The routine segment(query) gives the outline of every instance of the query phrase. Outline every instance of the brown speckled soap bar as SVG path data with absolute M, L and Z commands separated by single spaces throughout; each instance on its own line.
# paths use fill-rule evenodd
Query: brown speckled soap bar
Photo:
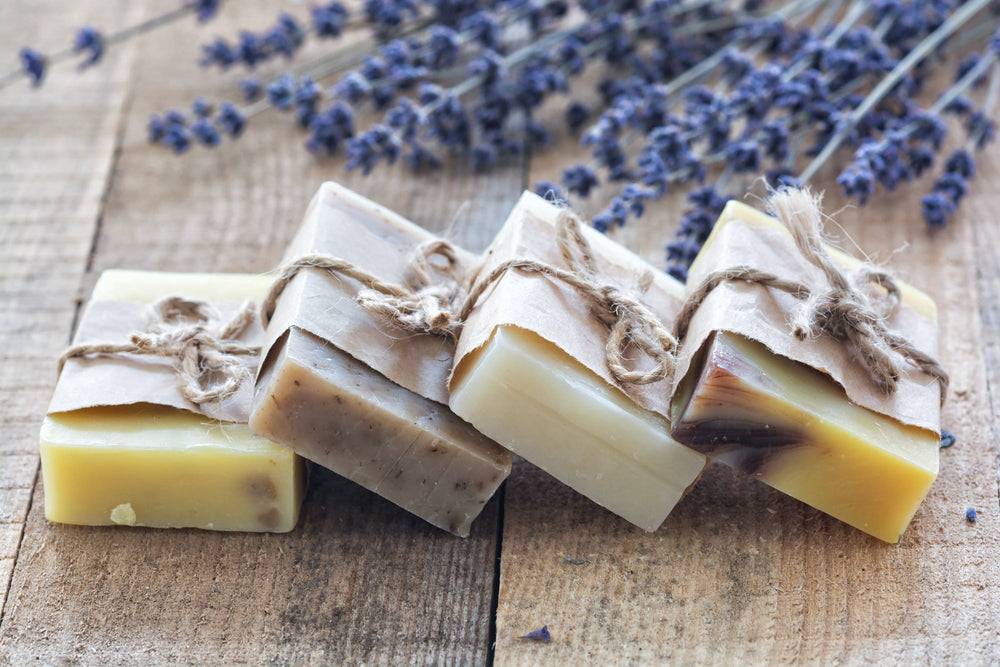
M 513 455 L 474 429 L 448 409 L 446 380 L 451 365 L 453 341 L 440 336 L 409 334 L 375 321 L 354 302 L 359 283 L 315 269 L 307 269 L 298 274 L 282 292 L 268 327 L 268 349 L 258 377 L 250 424 L 252 429 L 382 496 L 436 526 L 466 537 L 473 520 L 509 473 Z M 316 196 L 285 260 L 317 252 L 342 258 L 389 282 L 403 284 L 408 259 L 415 246 L 435 237 L 389 211 L 335 184 L 325 184 Z M 474 258 L 459 250 L 466 262 Z

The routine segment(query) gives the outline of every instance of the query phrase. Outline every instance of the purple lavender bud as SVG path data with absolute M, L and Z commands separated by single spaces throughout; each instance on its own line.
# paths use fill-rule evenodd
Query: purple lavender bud
M 210 147 L 217 146 L 220 142 L 220 136 L 210 119 L 202 117 L 197 120 L 190 126 L 190 130 L 196 139 L 204 145 Z
M 204 118 L 210 116 L 213 112 L 213 106 L 206 98 L 198 96 L 192 104 L 192 110 L 195 116 L 199 118 Z
M 580 164 L 563 170 L 561 181 L 566 190 L 571 193 L 577 194 L 584 198 L 588 197 L 592 189 L 600 184 L 594 171 L 585 165 Z
M 796 177 L 792 171 L 786 167 L 779 167 L 766 172 L 765 177 L 767 184 L 771 187 L 777 188 L 781 187 L 798 188 L 805 187 L 800 179 Z
M 163 138 L 167 125 L 163 118 L 157 114 L 152 114 L 147 126 L 148 132 L 148 141 L 151 143 L 157 143 Z
M 458 33 L 448 26 L 434 25 L 429 30 L 429 36 L 427 46 L 426 64 L 433 69 L 441 69 L 452 66 L 457 61 L 461 44 Z
M 79 69 L 85 69 L 99 62 L 103 56 L 105 44 L 103 36 L 94 28 L 90 26 L 84 26 L 79 29 L 74 38 L 73 47 L 73 51 L 79 53 L 83 52 L 87 54 L 85 59 L 78 66 Z
M 571 132 L 576 132 L 580 130 L 585 123 L 589 120 L 591 113 L 590 108 L 582 102 L 574 101 L 567 108 L 565 114 L 565 120 Z
M 424 106 L 430 105 L 436 103 L 444 94 L 444 90 L 440 85 L 429 82 L 424 82 L 419 85 L 417 98 L 419 103 Z
M 45 75 L 47 67 L 47 58 L 39 52 L 28 47 L 23 47 L 19 54 L 22 70 L 30 79 L 34 87 L 40 86 Z
M 420 117 L 417 109 L 409 99 L 403 98 L 398 102 L 396 106 L 388 111 L 385 118 L 386 125 L 397 131 L 402 139 L 407 142 L 412 141 L 415 137 L 420 120 Z
M 297 87 L 294 77 L 288 74 L 284 74 L 276 80 L 267 85 L 266 90 L 268 100 L 271 105 L 282 111 L 290 110 L 294 102 L 295 96 L 295 92 Z
M 187 117 L 181 112 L 173 109 L 169 109 L 164 114 L 164 118 L 167 125 L 176 125 L 186 127 L 187 123 Z
M 269 58 L 267 42 L 256 35 L 246 31 L 242 31 L 240 35 L 239 45 L 236 50 L 235 62 L 242 62 L 249 68 L 253 69 L 259 63 Z
M 263 92 L 263 87 L 258 78 L 246 78 L 238 82 L 238 84 L 243 93 L 243 98 L 246 103 L 251 103 L 259 99 Z
M 479 56 L 472 59 L 468 68 L 468 73 L 470 77 L 481 77 L 483 86 L 489 87 L 505 77 L 506 71 L 502 56 L 492 50 L 487 49 Z
M 495 19 L 490 15 L 485 12 L 480 11 L 470 15 L 463 19 L 460 25 L 460 29 L 463 33 L 470 32 L 472 40 L 480 44 L 483 48 L 490 49 L 496 49 L 499 44 L 499 27 Z
M 976 169 L 975 161 L 971 153 L 963 149 L 958 149 L 949 157 L 945 164 L 945 171 L 958 174 L 966 179 L 971 179 L 975 177 Z
M 410 0 L 365 0 L 364 9 L 368 21 L 382 28 L 391 28 L 398 27 L 408 18 L 417 18 L 418 12 L 415 3 Z
M 336 1 L 323 5 L 312 7 L 311 11 L 313 27 L 317 36 L 321 38 L 335 38 L 340 36 L 347 17 L 347 11 L 341 3 Z
M 552 640 L 547 626 L 543 626 L 540 628 L 530 632 L 525 635 L 518 637 L 521 639 L 549 642 Z
M 927 225 L 933 228 L 942 228 L 947 226 L 949 216 L 955 211 L 955 203 L 943 193 L 935 192 L 922 197 L 922 214 Z
M 966 179 L 958 173 L 946 171 L 939 176 L 934 185 L 933 192 L 946 195 L 956 206 L 962 199 L 968 191 L 968 185 Z
M 845 196 L 858 198 L 860 205 L 864 205 L 870 196 L 874 193 L 875 183 L 875 178 L 873 173 L 867 168 L 854 166 L 850 166 L 841 173 L 836 182 L 843 187 Z
M 342 143 L 354 135 L 354 117 L 350 107 L 342 102 L 336 102 L 328 108 L 317 114 L 310 123 L 310 136 L 306 143 L 307 149 L 315 153 L 321 152 L 327 155 L 334 155 Z
M 264 42 L 269 50 L 282 55 L 290 59 L 305 41 L 305 33 L 294 17 L 287 13 L 283 13 L 279 16 L 277 24 L 264 35 Z
M 966 125 L 970 137 L 974 142 L 976 147 L 980 149 L 995 139 L 995 130 L 996 124 L 994 120 L 981 111 L 976 111 L 969 116 Z
M 959 95 L 954 98 L 944 109 L 944 112 L 953 114 L 959 116 L 964 116 L 970 113 L 974 107 L 973 102 L 967 97 Z
M 350 72 L 338 83 L 333 88 L 334 95 L 339 98 L 352 105 L 356 105 L 372 93 L 372 87 L 366 78 L 361 74 L 357 72 Z
M 539 196 L 549 201 L 556 202 L 566 202 L 566 197 L 558 185 L 550 181 L 539 181 L 534 184 L 533 191 Z
M 231 47 L 228 42 L 221 38 L 217 38 L 215 41 L 201 46 L 202 52 L 202 57 L 199 61 L 199 66 L 207 68 L 216 65 L 225 70 L 240 60 L 240 54 Z
M 971 53 L 958 63 L 954 80 L 957 82 L 963 78 L 980 63 L 981 57 L 975 53 Z M 973 83 L 973 87 L 977 88 L 983 85 L 986 80 L 986 73 L 984 72 L 976 78 Z
M 921 144 L 914 146 L 910 146 L 907 150 L 907 164 L 914 178 L 918 178 L 921 174 L 933 165 L 935 157 L 935 152 L 926 146 Z
M 239 137 L 245 128 L 246 120 L 244 116 L 238 108 L 233 104 L 229 102 L 223 102 L 216 120 L 218 124 L 226 134 L 233 138 Z
M 204 23 L 215 17 L 219 8 L 220 0 L 190 0 L 190 4 L 195 10 L 197 19 L 199 23 Z
M 191 141 L 189 131 L 185 126 L 178 124 L 169 124 L 166 128 L 160 142 L 163 145 L 172 149 L 175 154 L 183 154 L 190 146 Z
M 379 161 L 384 160 L 392 164 L 400 155 L 400 144 L 391 130 L 384 125 L 376 124 L 369 129 L 369 131 L 359 137 L 348 141 L 346 153 L 347 160 L 346 167 L 350 170 L 361 167 L 364 175 L 369 174 Z

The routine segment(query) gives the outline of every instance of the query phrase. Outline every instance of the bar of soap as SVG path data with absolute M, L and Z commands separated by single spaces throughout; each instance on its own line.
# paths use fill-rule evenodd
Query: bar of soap
M 906 424 L 850 401 L 843 386 L 822 371 L 773 352 L 760 342 L 729 331 L 717 330 L 707 338 L 674 393 L 672 434 L 679 440 L 811 506 L 889 543 L 898 541 L 938 474 L 939 435 L 935 430 Z M 747 207 L 730 205 L 709 242 L 725 242 L 726 226 L 736 219 L 770 228 L 777 222 Z M 909 286 L 903 286 L 903 302 L 933 322 L 933 302 Z M 937 384 L 926 378 L 933 405 L 937 400 Z M 843 255 L 832 251 L 831 256 L 843 264 L 853 263 Z
M 579 359 L 589 357 L 598 370 L 603 370 L 607 327 L 594 323 L 590 305 L 582 295 L 549 282 L 548 277 L 509 273 L 487 292 L 461 334 L 476 338 L 456 367 L 451 383 L 451 408 L 476 428 L 595 502 L 645 530 L 654 532 L 702 473 L 707 457 L 672 440 L 665 416 L 639 405 L 633 398 Z M 560 253 L 555 247 L 555 222 L 560 210 L 532 194 L 524 194 L 488 254 L 494 262 L 525 258 L 557 264 Z M 642 260 L 603 236 L 584 230 L 602 267 L 624 282 L 649 269 Z M 656 284 L 646 296 L 672 298 L 679 304 L 682 287 L 664 274 L 656 273 Z M 669 393 L 666 384 L 645 386 L 651 392 Z M 561 333 L 590 331 L 576 340 L 567 340 Z M 576 357 L 552 341 L 561 339 L 580 356 Z M 534 254 L 546 245 L 551 253 Z
M 286 445 L 307 458 L 363 486 L 434 525 L 459 536 L 468 536 L 474 519 L 510 472 L 513 455 L 452 413 L 447 404 L 447 378 L 451 365 L 454 341 L 441 336 L 415 335 L 375 320 L 354 300 L 362 284 L 310 267 L 299 272 L 281 293 L 268 327 L 269 346 L 258 374 L 250 425 L 254 432 Z M 321 186 L 285 259 L 318 253 L 336 256 L 390 283 L 405 284 L 409 257 L 418 245 L 436 238 L 390 211 L 334 183 Z M 475 258 L 456 247 L 455 254 L 469 264 Z
M 259 377 L 251 428 L 293 448 L 297 452 L 376 493 L 438 527 L 463 537 L 469 535 L 471 524 L 509 472 L 512 456 L 441 405 L 395 384 L 324 340 L 293 326 L 271 352 L 276 355 Z
M 588 371 L 557 347 L 526 330 L 502 325 L 453 385 L 451 404 L 454 411 L 487 434 L 595 502 L 647 531 L 655 531 L 699 476 L 705 465 L 705 457 L 680 445 L 668 435 L 669 425 L 665 419 L 636 405 L 629 398 Z
M 295 528 L 306 483 L 305 463 L 292 451 L 251 433 L 246 423 L 224 422 L 172 406 L 139 403 L 130 405 L 97 406 L 47 414 L 41 429 L 40 442 L 46 518 L 55 522 L 85 525 L 120 525 L 171 528 L 187 527 L 224 531 L 286 532 Z M 93 300 L 148 303 L 173 293 L 214 302 L 239 302 L 246 298 L 260 298 L 270 281 L 257 276 L 241 275 L 174 274 L 130 271 L 105 271 L 94 289 Z M 103 389 L 96 385 L 92 391 L 99 394 Z

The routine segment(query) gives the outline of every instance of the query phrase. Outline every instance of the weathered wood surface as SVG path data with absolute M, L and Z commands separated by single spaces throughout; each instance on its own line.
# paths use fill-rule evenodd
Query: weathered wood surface
M 350 663 L 401 664 L 861 663 L 865 662 L 990 664 L 1000 661 L 1000 571 L 992 562 L 1000 547 L 995 440 L 1000 399 L 1000 198 L 990 185 L 1000 176 L 1000 148 L 981 156 L 981 175 L 955 224 L 935 234 L 925 232 L 912 203 L 927 184 L 900 191 L 877 206 L 843 211 L 838 218 L 857 243 L 881 259 L 908 243 L 890 264 L 940 303 L 944 362 L 954 377 L 944 424 L 959 436 L 959 444 L 942 454 L 942 475 L 899 546 L 886 545 L 724 468 L 712 468 L 657 533 L 647 534 L 626 524 L 524 463 L 518 464 L 502 496 L 490 503 L 468 540 L 453 539 L 333 474 L 316 472 L 300 527 L 290 535 L 223 535 L 200 532 L 77 528 L 45 523 L 36 451 L 38 426 L 54 382 L 54 360 L 71 335 L 76 308 L 101 270 L 112 267 L 199 271 L 263 271 L 273 266 L 320 181 L 335 178 L 476 250 L 483 247 L 528 179 L 555 177 L 571 146 L 477 177 L 458 167 L 414 180 L 401 170 L 385 170 L 366 180 L 309 157 L 287 119 L 264 114 L 240 143 L 178 159 L 145 144 L 145 123 L 150 111 L 184 104 L 199 93 L 232 97 L 234 75 L 219 77 L 197 70 L 190 56 L 207 37 L 270 23 L 276 6 L 259 0 L 230 4 L 221 19 L 203 31 L 183 24 L 113 52 L 106 66 L 81 76 L 63 67 L 39 92 L 16 88 L 0 92 L 0 382 L 0 664 Z M 62 44 L 80 23 L 123 26 L 174 2 L 47 2 L 0 3 L 0 52 L 22 44 Z M 672 200 L 617 238 L 658 264 L 681 203 Z M 552 644 L 526 642 L 516 637 L 547 623 Z M 980 510 L 978 524 L 963 520 L 968 505 Z

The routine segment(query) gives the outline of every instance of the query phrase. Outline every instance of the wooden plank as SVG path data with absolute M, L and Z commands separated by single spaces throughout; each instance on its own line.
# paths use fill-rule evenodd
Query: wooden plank
M 77 304 L 75 294 L 85 269 L 116 143 L 125 96 L 130 50 L 113 55 L 103 69 L 81 76 L 68 67 L 52 71 L 43 89 L 32 92 L 25 83 L 0 91 L 0 281 L 2 287 L 0 343 L 4 358 L 0 366 L 0 392 L 5 397 L 0 410 L 0 591 L 0 622 L 4 615 L 9 585 L 36 476 L 38 427 L 55 379 L 53 361 L 67 342 Z M 38 46 L 70 42 L 74 28 L 90 19 L 110 27 L 135 19 L 138 13 L 129 2 L 76 2 L 71 6 L 56 2 L 4 3 L 0 8 L 0 41 L 8 53 L 25 42 Z
M 980 303 L 996 304 L 998 208 L 988 186 L 1000 160 L 996 146 L 981 158 L 982 172 L 958 221 L 944 232 L 928 233 L 914 208 L 930 182 L 904 188 L 863 209 L 847 209 L 837 217 L 859 245 L 883 260 L 906 244 L 890 263 L 903 277 L 931 293 L 941 308 L 942 361 L 952 373 L 952 390 L 942 423 L 959 435 L 961 446 L 942 452 L 941 475 L 899 546 L 884 544 L 722 466 L 712 467 L 657 533 L 647 534 L 610 514 L 526 463 L 513 475 L 506 488 L 497 625 L 496 664 L 779 663 L 931 663 L 945 660 L 981 664 L 1000 660 L 999 572 L 990 565 L 998 547 L 996 453 L 991 431 L 997 413 L 990 409 L 984 366 L 995 376 L 998 363 L 984 364 Z M 617 238 L 659 265 L 683 204 L 676 198 L 652 209 L 645 219 L 615 233 Z M 534 160 L 530 180 L 559 177 L 556 165 L 568 163 L 572 150 Z M 552 644 L 529 642 L 517 637 L 545 624 L 552 633 Z M 977 270 L 994 299 L 977 291 L 976 248 L 992 257 Z M 969 505 L 981 511 L 978 524 L 968 524 L 963 515 Z M 995 305 L 983 306 L 988 328 L 995 325 Z M 831 194 L 827 210 L 839 210 L 845 202 Z M 828 174 L 827 191 L 837 190 Z
M 0 658 L 16 664 L 32 659 L 107 664 L 185 663 L 482 664 L 487 659 L 495 560 L 498 504 L 489 503 L 466 541 L 447 535 L 370 493 L 327 472 L 316 469 L 299 528 L 289 535 L 214 534 L 196 531 L 115 530 L 49 525 L 43 520 L 41 488 L 36 491 L 11 586 L 8 609 L 0 634 Z M 194 54 L 205 33 L 180 30 L 148 37 L 141 50 L 121 154 L 105 209 L 87 288 L 103 268 L 118 267 L 187 271 L 263 271 L 273 267 L 298 225 L 311 195 L 322 181 L 334 178 L 434 229 L 451 229 L 457 242 L 483 248 L 520 191 L 524 168 L 519 160 L 487 176 L 471 175 L 463 164 L 416 179 L 401 169 L 380 170 L 367 179 L 345 174 L 331 161 L 317 161 L 300 148 L 303 137 L 288 118 L 272 113 L 255 118 L 250 132 L 237 144 L 178 158 L 144 143 L 147 114 L 169 106 L 182 107 L 199 93 L 232 95 L 237 74 L 219 79 L 200 73 L 183 54 Z M 237 27 L 268 24 L 278 10 L 272 3 L 259 0 L 229 5 L 212 32 L 235 35 Z

